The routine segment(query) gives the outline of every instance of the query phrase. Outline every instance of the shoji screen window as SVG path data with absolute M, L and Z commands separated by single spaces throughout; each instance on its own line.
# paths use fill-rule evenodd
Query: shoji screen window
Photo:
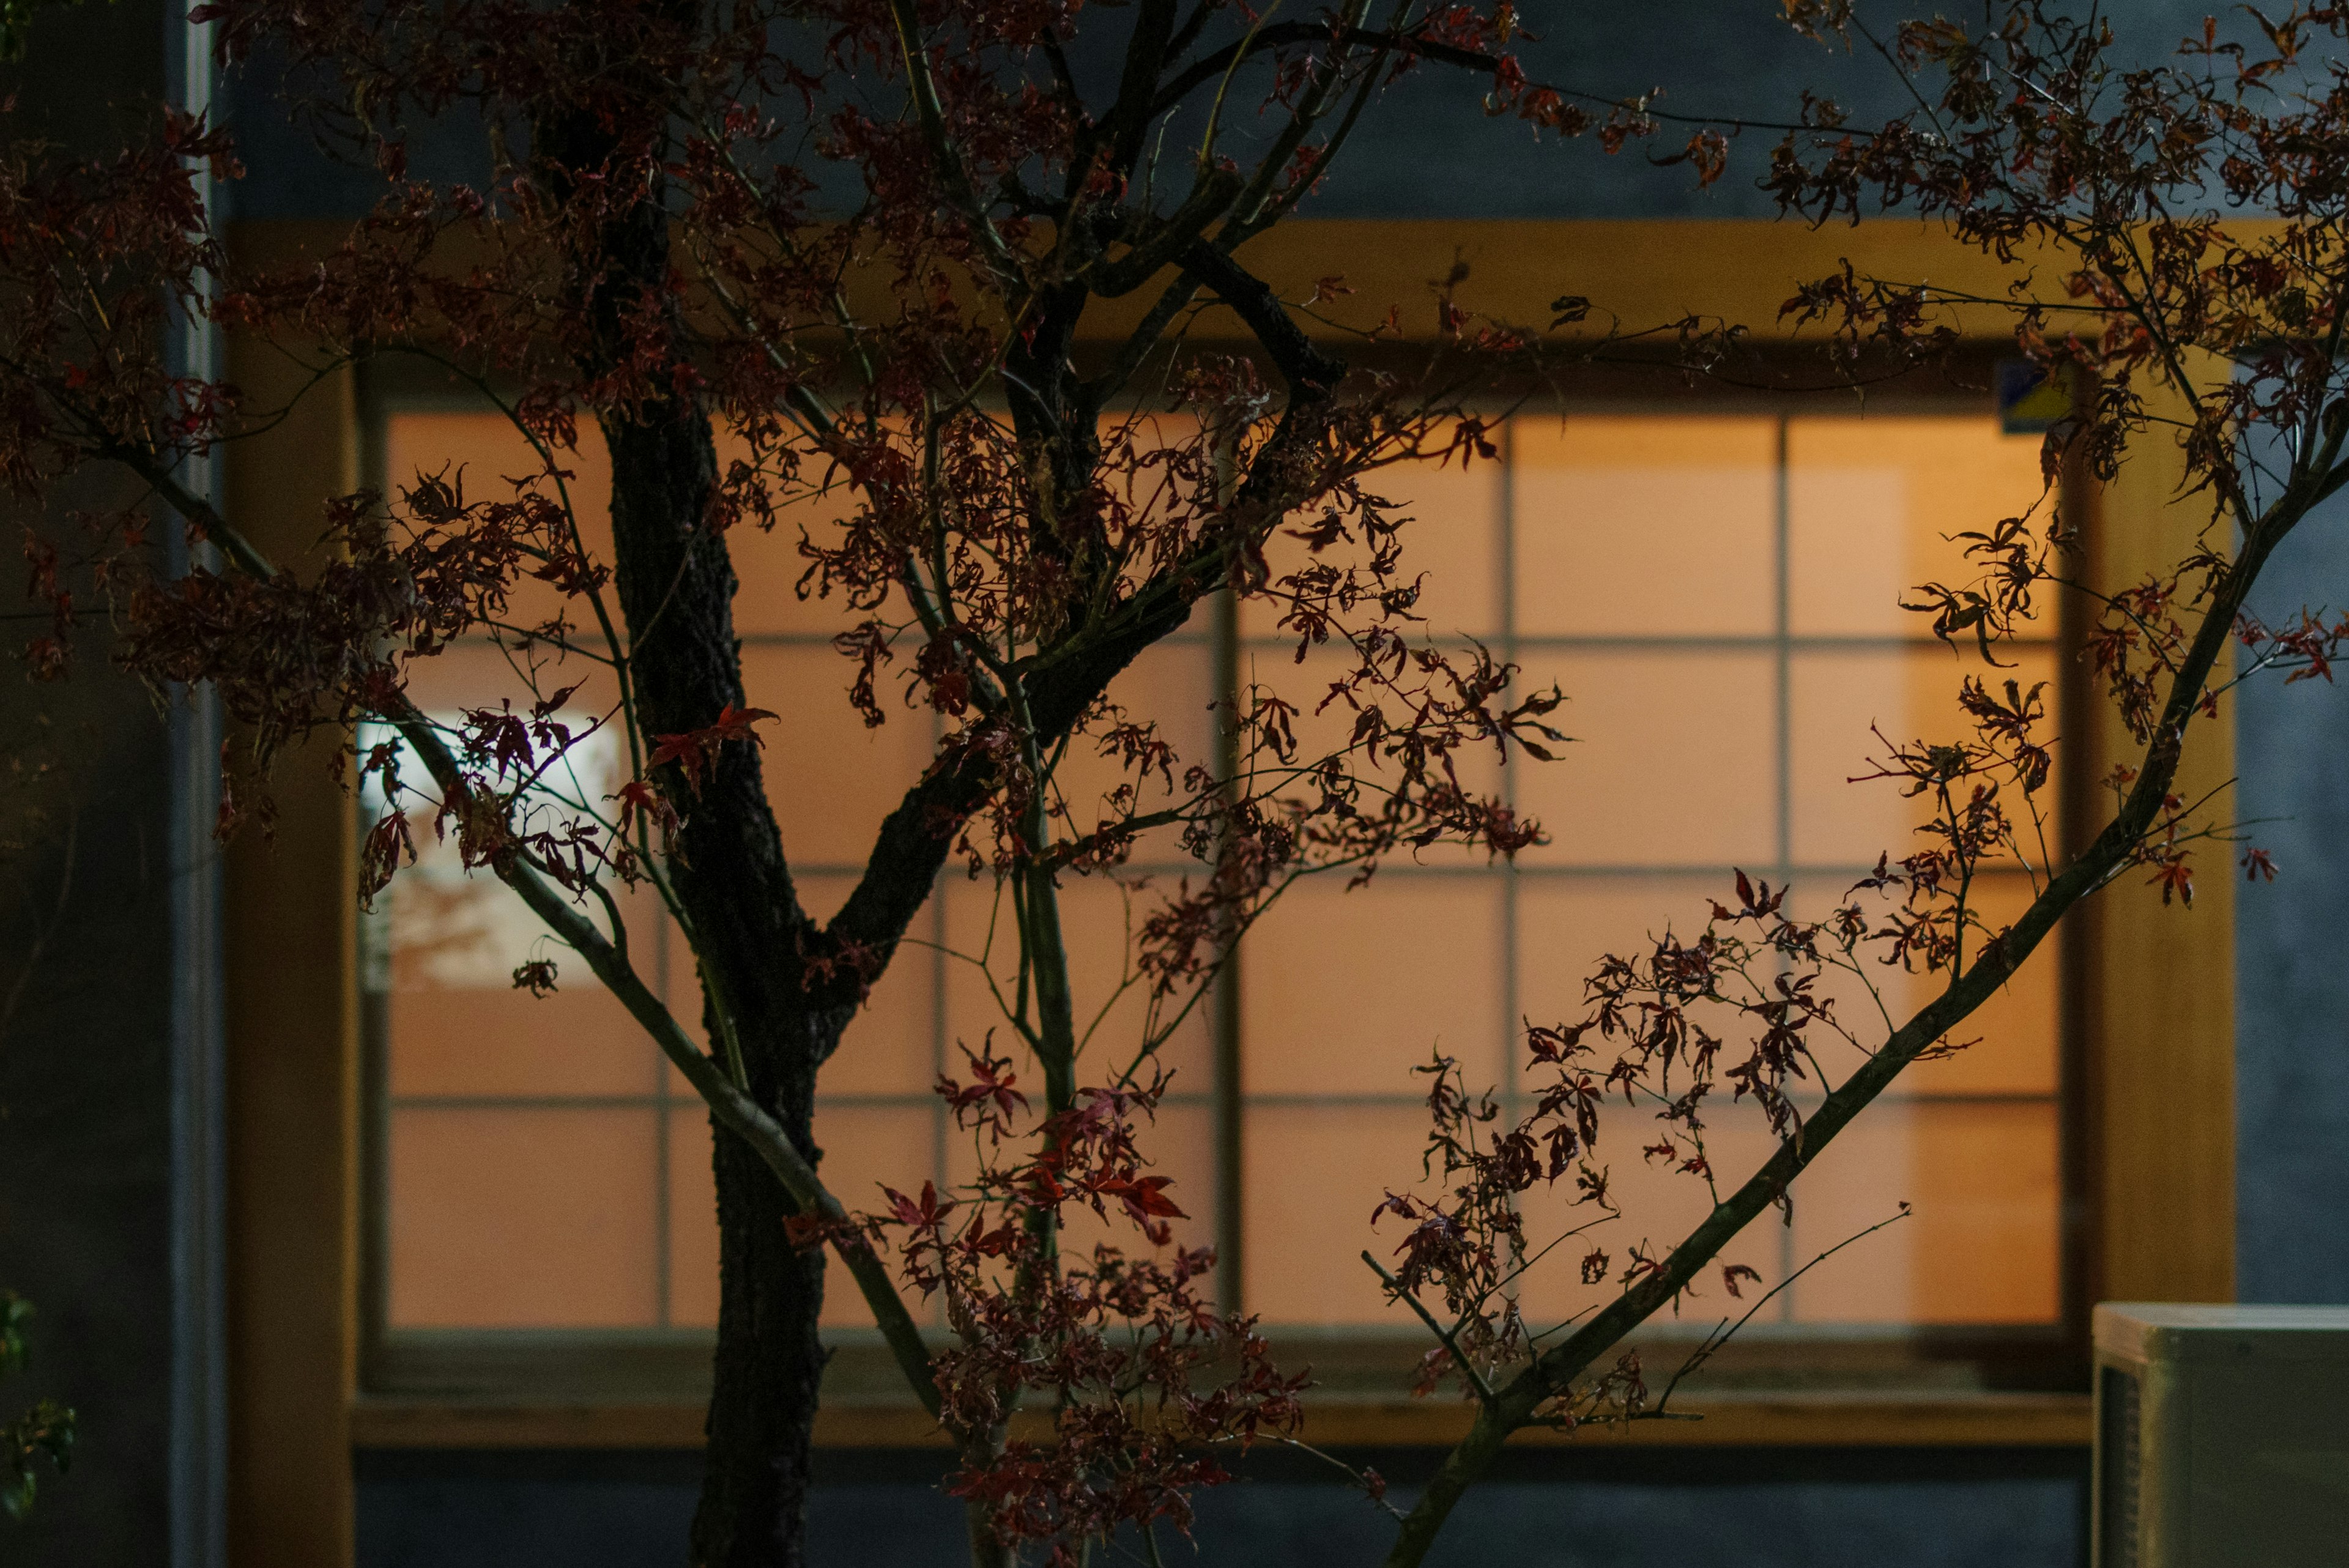
M 1906 852 L 1915 818 L 1892 789 L 1860 784 L 1877 725 L 1892 736 L 1948 731 L 1959 680 L 1980 663 L 1930 640 L 1898 602 L 1907 587 L 1961 568 L 1951 535 L 2015 511 L 2038 494 L 2037 444 L 1971 412 L 1863 418 L 1578 413 L 1514 420 L 1496 464 L 1391 474 L 1375 486 L 1418 518 L 1404 537 L 1426 579 L 1427 636 L 1483 642 L 1568 694 L 1563 760 L 1488 768 L 1479 782 L 1542 820 L 1549 840 L 1508 865 L 1440 852 L 1391 863 L 1353 893 L 1333 879 L 1298 886 L 1249 939 L 1230 1005 L 1201 1009 L 1164 1054 L 1176 1078 L 1153 1147 L 1192 1216 L 1185 1240 L 1217 1241 L 1237 1263 L 1235 1303 L 1280 1331 L 1402 1332 L 1359 1259 L 1378 1196 L 1416 1179 L 1425 1123 L 1414 1068 L 1439 1047 L 1506 1091 L 1522 1083 L 1522 1023 L 1576 1016 L 1591 963 L 1667 927 L 1691 930 L 1736 867 L 1793 887 L 1802 909 L 1823 912 L 1882 851 Z M 716 1318 L 717 1254 L 706 1114 L 688 1088 L 574 962 L 551 999 L 513 991 L 512 967 L 549 946 L 503 889 L 430 856 L 398 878 L 365 929 L 371 1060 L 371 1320 L 377 1345 L 642 1340 L 700 1346 Z M 2042 960 L 1975 1020 L 1971 1049 L 1916 1069 L 1798 1186 L 1793 1228 L 1759 1221 L 1730 1251 L 1770 1281 L 1908 1200 L 1917 1214 L 1802 1280 L 1774 1309 L 1795 1326 L 2046 1324 L 2058 1313 L 2058 970 Z M 762 759 L 803 902 L 821 919 L 846 896 L 880 820 L 931 756 L 931 720 L 907 710 L 867 731 L 846 704 L 835 608 L 798 599 L 795 533 L 733 535 L 749 700 L 790 719 Z M 820 1084 L 825 1178 L 852 1207 L 874 1200 L 876 1185 L 960 1180 L 971 1160 L 928 1086 L 999 1019 L 981 970 L 1013 962 L 987 948 L 991 891 L 950 872 Z M 1207 756 L 1219 668 L 1304 691 L 1315 679 L 1265 616 L 1195 618 L 1123 676 L 1113 697 L 1156 714 L 1189 755 Z M 515 436 L 494 415 L 409 410 L 379 425 L 387 478 L 460 462 L 476 488 L 530 465 Z M 1619 1114 L 1599 1148 L 1628 1213 L 1606 1244 L 1669 1243 L 1702 1211 L 1702 1185 L 1650 1170 Z M 1081 1001 L 1115 988 L 1132 909 L 1111 885 L 1075 883 L 1066 896 Z M 440 713 L 521 693 L 507 656 L 484 641 L 420 665 L 419 701 Z M 690 959 L 645 902 L 630 910 L 678 1014 L 698 1024 Z M 1522 1282 L 1529 1317 L 1563 1318 L 1592 1299 L 1562 1251 Z M 1759 1163 L 1769 1147 L 1757 1121 L 1724 1113 L 1713 1137 L 1724 1172 Z M 602 530 L 605 477 L 589 451 L 573 489 L 584 522 Z M 2054 646 L 2022 648 L 2017 680 L 2054 680 Z M 869 1322 L 852 1291 L 833 1289 L 827 1312 L 838 1331 Z M 1994 915 L 2027 896 L 2019 872 L 1987 890 Z M 1134 869 L 1180 877 L 1170 846 L 1143 852 Z M 1886 971 L 1895 1013 L 1922 990 Z M 591 750 L 581 775 L 622 765 Z
M 1605 952 L 1635 953 L 1651 933 L 1694 934 L 1736 868 L 1795 888 L 1794 907 L 1824 915 L 1883 852 L 1910 853 L 1917 816 L 1892 786 L 1847 782 L 1869 771 L 1874 725 L 1894 739 L 1964 733 L 1954 695 L 1968 672 L 2056 685 L 2053 641 L 2026 645 L 1998 672 L 1931 639 L 1899 602 L 1910 586 L 1964 570 L 1953 535 L 2016 513 L 2040 494 L 2037 438 L 2006 438 L 1988 416 L 1782 418 L 1593 414 L 1516 420 L 1499 466 L 1396 480 L 1381 489 L 1413 509 L 1431 637 L 1481 639 L 1570 698 L 1557 722 L 1577 739 L 1555 763 L 1513 763 L 1489 779 L 1549 835 L 1512 866 L 1439 855 L 1383 868 L 1366 890 L 1300 887 L 1252 939 L 1242 962 L 1246 1303 L 1274 1324 L 1392 1325 L 1361 1252 L 1362 1215 L 1418 1175 L 1424 1083 L 1409 1075 L 1438 1045 L 1477 1082 L 1522 1086 L 1523 1024 L 1581 1018 L 1584 980 Z M 2059 1305 L 2058 978 L 2052 959 L 2032 965 L 1967 1028 L 1979 1044 L 1914 1070 L 1797 1185 L 1792 1228 L 1757 1220 L 1727 1252 L 1775 1283 L 1817 1252 L 1913 1203 L 1915 1214 L 1803 1278 L 1772 1305 L 1781 1321 L 1802 1324 L 2004 1324 L 2052 1323 Z M 1703 1184 L 1646 1165 L 1644 1123 L 1616 1102 L 1599 1147 L 1626 1215 L 1592 1238 L 1619 1260 L 1635 1241 L 1659 1254 L 1710 1210 Z M 1523 1279 L 1527 1317 L 1557 1322 L 1603 1296 L 1579 1281 L 1580 1245 L 1558 1250 Z M 1738 1179 L 1769 1156 L 1771 1137 L 1751 1106 L 1715 1107 L 1707 1137 L 1717 1169 Z M 1994 923 L 2028 899 L 2021 868 L 1992 877 L 1980 900 Z M 1246 622 L 1242 668 L 1279 669 L 1291 644 Z M 1537 1191 L 1526 1208 L 1536 1241 L 1584 1219 Z M 1927 983 L 1888 970 L 1878 979 L 1895 1017 L 1924 1000 Z M 1838 1000 L 1864 1034 L 1876 1006 L 1856 984 Z

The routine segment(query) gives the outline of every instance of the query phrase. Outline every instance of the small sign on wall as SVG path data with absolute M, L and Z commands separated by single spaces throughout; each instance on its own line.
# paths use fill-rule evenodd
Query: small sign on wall
M 2072 401 L 2064 384 L 2048 377 L 2044 368 L 2024 360 L 2000 360 L 1996 365 L 1994 385 L 2002 433 L 2011 435 L 2044 433 L 2072 413 Z

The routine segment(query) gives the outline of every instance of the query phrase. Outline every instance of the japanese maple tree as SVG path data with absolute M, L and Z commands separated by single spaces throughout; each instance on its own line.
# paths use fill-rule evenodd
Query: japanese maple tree
M 219 561 L 168 581 L 152 571 L 145 505 L 28 542 L 34 589 L 57 619 L 26 651 L 37 674 L 64 672 L 67 628 L 98 596 L 130 668 L 159 682 L 211 681 L 241 730 L 223 824 L 266 812 L 269 765 L 305 736 L 386 726 L 349 763 L 383 803 L 363 853 L 363 887 L 379 893 L 429 835 L 528 905 L 565 950 L 516 970 L 517 987 L 605 986 L 710 1105 L 724 1270 L 698 1563 L 799 1562 L 828 1255 L 872 1310 L 909 1386 L 954 1439 L 977 1561 L 1077 1560 L 1123 1528 L 1179 1524 L 1231 1447 L 1297 1433 L 1303 1382 L 1200 1287 L 1212 1258 L 1175 1243 L 1185 1178 L 1147 1158 L 1163 1046 L 1250 925 L 1293 880 L 1447 844 L 1507 856 L 1540 832 L 1464 780 L 1467 755 L 1544 756 L 1561 693 L 1517 690 L 1506 666 L 1426 634 L 1407 517 L 1379 489 L 1398 464 L 1489 460 L 1497 388 L 1613 349 L 1576 299 L 1526 327 L 1477 318 L 1442 287 L 1423 347 L 1367 364 L 1247 268 L 1242 247 L 1299 207 L 1398 72 L 1474 71 L 1492 112 L 1578 134 L 1592 112 L 1518 67 L 1514 7 L 1354 1 L 1291 19 L 1213 0 L 971 4 L 224 0 L 206 6 L 233 60 L 266 45 L 291 61 L 306 124 L 382 172 L 385 196 L 336 248 L 297 268 L 233 268 L 190 171 L 235 172 L 229 137 L 185 119 L 110 162 L 71 166 L 20 145 L 0 168 L 0 478 L 31 499 L 93 464 L 129 470 Z M 2320 671 L 2344 626 L 2259 627 L 2242 607 L 2274 544 L 2341 483 L 2342 83 L 2310 46 L 2349 26 L 2335 8 L 2293 14 L 2248 54 L 2211 35 L 2169 67 L 2119 70 L 2100 29 L 2020 5 L 1902 29 L 1883 49 L 1921 92 L 1916 114 L 1869 128 L 1808 100 L 1767 177 L 1789 212 L 1826 221 L 1880 202 L 1946 221 L 1958 239 L 2033 270 L 2015 296 L 1982 301 L 1846 270 L 1789 303 L 1849 376 L 1928 360 L 1997 310 L 2024 353 L 2077 388 L 2078 413 L 2049 440 L 2046 499 L 1969 537 L 1979 579 L 1919 587 L 1920 612 L 1988 655 L 2078 579 L 2056 474 L 2066 461 L 2095 475 L 2175 437 L 2212 528 L 2170 573 L 2105 596 L 2089 650 L 2143 747 L 2100 834 L 2075 851 L 2042 831 L 2051 757 L 2044 694 L 1988 677 L 1965 687 L 1972 735 L 1884 742 L 1882 775 L 1930 807 L 1930 826 L 1818 922 L 1743 875 L 1695 939 L 1669 936 L 1591 977 L 1589 1016 L 1532 1028 L 1527 1051 L 1550 1085 L 1513 1125 L 1448 1063 L 1431 1064 L 1434 1181 L 1381 1206 L 1406 1228 L 1381 1276 L 1479 1407 L 1474 1430 L 1402 1518 L 1391 1562 L 1415 1563 L 1512 1431 L 1658 1412 L 1621 1341 L 1686 1292 L 1903 1067 L 1940 1050 L 2083 896 L 2134 869 L 2182 894 L 2213 820 L 2171 790 L 2188 729 L 2216 705 L 2230 637 L 2260 665 Z M 167 369 L 160 332 L 176 311 L 280 345 L 320 372 L 393 355 L 430 363 L 505 415 L 537 455 L 519 475 L 422 472 L 327 503 L 320 560 L 275 563 L 185 480 L 186 464 L 282 414 Z M 834 1195 L 820 1178 L 815 1085 L 942 873 L 990 883 L 1017 967 L 1001 1023 L 938 1087 L 981 1158 L 967 1189 Z M 752 706 L 735 637 L 730 539 L 799 529 L 802 594 L 848 607 L 839 694 L 873 725 L 937 720 L 946 739 L 871 844 L 856 888 L 826 921 L 803 907 L 762 776 L 762 754 L 797 743 L 792 711 Z M 1510 1286 L 1554 1249 L 1526 1236 L 1519 1195 L 1565 1182 L 1598 1222 L 1613 1213 L 1597 1144 L 1628 1113 L 1649 1153 L 1713 1186 L 1711 1217 L 1674 1245 L 1557 1253 L 1620 1292 L 1585 1323 L 1528 1327 Z M 1128 710 L 1118 678 L 1216 594 L 1257 601 L 1319 662 L 1306 687 L 1247 686 L 1219 707 L 1210 755 L 1179 753 L 1168 715 Z M 1089 1039 L 1102 999 L 1075 994 L 1060 909 L 1073 878 L 1114 877 L 1154 835 L 1191 856 L 1195 876 L 1143 892 L 1131 979 L 1149 1002 L 1133 1038 Z M 419 666 L 468 638 L 505 649 L 527 700 L 444 715 L 410 694 Z M 685 937 L 700 982 L 698 1029 L 655 994 L 625 910 L 642 889 Z M 1913 1018 L 1842 1018 L 1817 981 L 1887 961 L 1948 980 Z M 412 176 L 409 129 L 433 116 L 476 116 L 497 165 L 480 186 Z M 1715 1170 L 1704 1130 L 1750 1103 L 1776 1137 L 1760 1170 Z M 2032 871 L 2030 909 L 1993 928 L 1969 891 L 1991 864 Z M 610 461 L 609 551 L 569 487 L 587 439 Z M 626 762 L 615 789 L 583 789 L 564 759 L 607 732 Z M 1716 178 L 1730 127 L 1695 127 L 1674 156 Z M 1691 322 L 1672 337 L 1718 374 L 1738 339 Z M 1663 128 L 1635 104 L 1599 107 L 1609 146 Z M 1246 333 L 1245 353 L 1186 345 L 1209 309 Z M 1833 1033 L 1864 1059 L 1829 1084 L 1814 1044 Z M 952 1340 L 925 1344 L 913 1303 L 942 1297 Z M 1857 28 L 1839 5 L 1793 4 L 1797 26 Z M 2207 210 L 2224 198 L 2274 215 L 2238 233 Z M 1123 770 L 1107 791 L 1076 789 L 1073 756 Z M 1013 1439 L 1021 1403 L 1050 1411 L 1050 1442 Z M 1063 1245 L 1081 1209 L 1117 1241 Z

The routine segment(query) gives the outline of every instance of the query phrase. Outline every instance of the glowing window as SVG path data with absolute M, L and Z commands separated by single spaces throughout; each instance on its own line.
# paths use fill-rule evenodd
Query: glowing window
M 1517 1083 L 1523 1021 L 1574 1016 L 1592 961 L 1670 923 L 1688 929 L 1734 867 L 1784 884 L 1821 910 L 1885 850 L 1902 853 L 1914 818 L 1895 792 L 1846 782 L 1865 769 L 1871 723 L 1896 736 L 1948 731 L 1962 661 L 1896 606 L 1905 587 L 1956 569 L 1952 535 L 2026 506 L 2038 493 L 2038 444 L 1980 417 L 1575 416 L 1516 420 L 1498 464 L 1386 479 L 1381 491 L 1413 507 L 1431 635 L 1477 639 L 1570 695 L 1565 760 L 1498 771 L 1490 782 L 1547 826 L 1550 841 L 1506 867 L 1454 856 L 1387 866 L 1366 890 L 1304 884 L 1259 927 L 1242 957 L 1237 1008 L 1203 1009 L 1166 1055 L 1178 1074 L 1155 1149 L 1187 1197 L 1191 1235 L 1238 1252 L 1237 1302 L 1276 1325 L 1394 1326 L 1358 1256 L 1374 1201 L 1415 1177 L 1424 1117 L 1411 1071 L 1437 1044 L 1495 1085 Z M 717 1317 L 717 1251 L 706 1117 L 692 1093 L 584 973 L 542 1001 L 512 989 L 512 967 L 547 944 L 500 888 L 466 879 L 441 854 L 402 874 L 365 929 L 377 1078 L 378 1312 L 390 1334 L 493 1329 L 706 1330 Z M 1973 1049 L 1917 1068 L 1797 1186 L 1794 1225 L 1756 1222 L 1729 1252 L 1773 1281 L 1908 1200 L 1916 1219 L 1871 1239 L 1863 1262 L 1809 1274 L 1775 1303 L 1783 1322 L 1815 1324 L 2047 1324 L 2059 1310 L 2058 967 L 2038 962 L 1976 1020 Z M 803 899 L 821 919 L 846 896 L 877 822 L 930 755 L 930 721 L 911 713 L 868 731 L 844 705 L 833 608 L 797 600 L 794 537 L 785 529 L 734 536 L 749 699 L 790 717 L 765 763 Z M 969 1161 L 927 1088 L 960 1038 L 978 1040 L 996 1015 L 976 968 L 944 955 L 982 946 L 991 891 L 950 874 L 823 1078 L 820 1118 L 828 1181 L 854 1208 L 888 1183 L 954 1182 Z M 388 476 L 461 462 L 475 490 L 525 465 L 517 440 L 493 417 L 396 412 L 384 431 Z M 1195 728 L 1202 756 L 1219 653 L 1203 614 L 1124 676 L 1123 700 Z M 1606 1149 L 1630 1218 L 1619 1235 L 1667 1244 L 1702 1212 L 1702 1188 Z M 1080 997 L 1115 985 L 1125 923 L 1114 888 L 1079 883 L 1068 893 Z M 520 690 L 500 652 L 483 645 L 420 666 L 419 701 L 447 712 Z M 673 1008 L 697 1021 L 690 961 L 649 906 L 635 910 Z M 1528 1316 L 1563 1316 L 1591 1299 L 1568 1262 L 1526 1276 Z M 1226 651 L 1237 670 L 1288 664 L 1291 643 L 1244 614 Z M 1768 1153 L 1760 1124 L 1723 1116 L 1716 1165 L 1749 1168 Z M 589 452 L 573 486 L 583 519 L 600 515 L 605 479 Z M 1216 1062 L 1239 1064 L 1238 1121 L 1217 1112 Z M 2023 681 L 2054 680 L 2054 647 L 2021 647 Z M 828 1311 L 842 1327 L 868 1321 L 854 1293 L 834 1289 Z M 1986 888 L 1987 904 L 2021 907 L 2021 875 Z M 1246 1172 L 1237 1205 L 1215 1200 L 1218 1170 Z M 1889 984 L 1893 1007 L 1921 1000 L 1920 981 Z M 618 768 L 617 756 L 587 752 L 581 771 Z

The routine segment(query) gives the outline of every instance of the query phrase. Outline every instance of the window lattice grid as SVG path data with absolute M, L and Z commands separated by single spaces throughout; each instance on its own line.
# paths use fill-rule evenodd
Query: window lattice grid
M 1358 894 L 1307 884 L 1255 935 L 1240 966 L 1237 1056 L 1242 1065 L 1240 1236 L 1216 1238 L 1216 1009 L 1168 1051 L 1178 1074 L 1156 1146 L 1193 1218 L 1191 1240 L 1220 1240 L 1245 1260 L 1239 1303 L 1276 1323 L 1383 1323 L 1375 1287 L 1355 1256 L 1376 1193 L 1413 1177 L 1423 1124 L 1411 1072 L 1438 1043 L 1516 1100 L 1519 1021 L 1570 1015 L 1588 960 L 1700 914 L 1733 867 L 1794 887 L 1816 910 L 1914 826 L 1888 790 L 1844 786 L 1869 721 L 1922 731 L 1946 712 L 1961 664 L 1892 605 L 1906 585 L 1956 570 L 1946 535 L 2017 508 L 2036 492 L 2036 442 L 2000 437 L 1987 418 L 1729 418 L 1664 416 L 1516 420 L 1500 465 L 1400 476 L 1387 489 L 1412 511 L 1430 636 L 1479 640 L 1570 694 L 1564 727 L 1582 739 L 1559 765 L 1492 769 L 1488 785 L 1550 825 L 1554 841 L 1508 867 L 1454 855 L 1390 866 Z M 483 983 L 435 984 L 429 944 L 403 939 L 398 913 L 380 929 L 386 1279 L 388 1328 L 588 1327 L 704 1329 L 716 1319 L 716 1256 L 705 1117 L 697 1099 L 607 1002 L 582 985 L 542 1002 Z M 2041 1322 L 2055 1314 L 2055 974 L 2042 964 L 1981 1016 L 1982 1045 L 1924 1067 L 1806 1180 L 1793 1227 L 1758 1223 L 1729 1254 L 1775 1279 L 1905 1197 L 1920 1219 L 1874 1240 L 1867 1266 L 1814 1274 L 1780 1298 L 1787 1322 Z M 826 1179 L 853 1206 L 887 1183 L 955 1182 L 970 1164 L 927 1085 L 984 1032 L 990 1003 L 959 959 L 985 929 L 987 889 L 949 872 L 823 1084 Z M 870 735 L 829 695 L 843 682 L 822 614 L 794 600 L 781 531 L 737 546 L 750 697 L 825 732 L 767 763 L 779 801 L 850 800 L 873 819 L 781 812 L 802 895 L 820 918 L 845 896 L 878 815 L 926 759 L 936 729 L 911 714 Z M 390 472 L 454 461 L 494 472 L 503 431 L 474 416 L 393 415 L 385 447 Z M 1212 637 L 1186 631 L 1133 676 L 1153 711 L 1202 710 L 1215 689 Z M 1660 1180 L 1623 1147 L 1609 1162 L 1663 1241 L 1702 1189 Z M 1250 606 L 1232 631 L 1239 678 L 1294 678 L 1293 643 Z M 475 701 L 498 681 L 494 659 L 464 649 L 440 662 L 443 702 Z M 1529 1314 L 1568 1314 L 1584 1300 L 1567 1258 L 1525 1285 Z M 698 1022 L 689 958 L 655 919 L 665 999 Z M 1721 1134 L 1724 1169 L 1759 1161 L 1767 1139 L 1735 1129 Z M 2025 682 L 2054 679 L 2053 646 L 2021 648 Z M 1079 985 L 1100 988 L 1112 960 L 1081 952 Z M 1118 923 L 1088 904 L 1070 925 L 1099 937 Z M 575 488 L 592 514 L 601 476 L 586 460 Z M 865 1320 L 844 1290 L 828 1309 L 841 1325 Z M 418 898 L 405 873 L 389 907 Z M 2020 901 L 2019 875 L 1991 901 Z

